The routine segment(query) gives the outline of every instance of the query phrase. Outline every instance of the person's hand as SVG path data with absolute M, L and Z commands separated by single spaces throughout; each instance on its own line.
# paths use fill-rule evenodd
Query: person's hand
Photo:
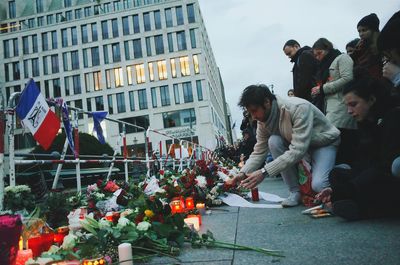
M 319 94 L 320 92 L 320 86 L 316 86 L 312 88 L 311 91 L 311 95 L 313 95 L 314 96 Z
M 232 186 L 236 186 L 238 182 L 239 182 L 245 178 L 246 177 L 244 173 L 238 173 L 238 174 L 232 177 L 233 178 L 229 178 L 224 182 L 228 185 Z
M 400 74 L 400 67 L 397 65 L 391 62 L 387 62 L 383 67 L 383 76 L 387 78 L 393 82 L 397 74 Z
M 248 177 L 240 182 L 240 186 L 247 189 L 251 189 L 255 188 L 258 184 L 262 182 L 265 177 L 261 171 L 262 170 L 258 170 L 246 176 Z
M 328 187 L 324 189 L 319 193 L 315 196 L 316 200 L 320 201 L 325 204 L 330 202 L 331 200 L 332 188 Z

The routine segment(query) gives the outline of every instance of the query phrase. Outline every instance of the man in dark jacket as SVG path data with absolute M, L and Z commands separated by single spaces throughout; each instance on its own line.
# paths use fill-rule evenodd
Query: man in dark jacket
M 289 40 L 283 45 L 283 50 L 286 56 L 290 58 L 292 63 L 294 63 L 292 71 L 293 73 L 293 83 L 294 95 L 301 98 L 305 99 L 311 102 L 311 88 L 316 85 L 315 80 L 315 75 L 317 70 L 318 62 L 314 57 L 311 48 L 307 46 L 301 48 L 300 45 L 296 40 Z

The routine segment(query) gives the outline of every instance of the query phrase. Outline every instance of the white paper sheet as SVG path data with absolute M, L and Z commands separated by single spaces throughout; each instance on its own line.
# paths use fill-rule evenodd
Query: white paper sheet
M 260 191 L 259 190 L 259 195 L 260 199 L 262 199 L 266 201 L 278 203 L 282 202 L 284 199 L 277 195 Z M 248 196 L 251 197 L 251 192 L 250 193 L 249 191 Z
M 279 204 L 270 204 L 252 203 L 250 202 L 238 195 L 230 193 L 224 193 L 226 194 L 220 196 L 220 199 L 226 204 L 230 206 L 238 207 L 257 208 L 281 208 L 283 207 Z

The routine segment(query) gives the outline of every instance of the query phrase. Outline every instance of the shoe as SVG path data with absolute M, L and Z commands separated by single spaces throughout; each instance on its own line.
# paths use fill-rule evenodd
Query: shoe
M 349 221 L 355 221 L 361 219 L 360 210 L 356 202 L 352 200 L 341 200 L 333 203 L 333 213 L 338 216 L 339 216 Z
M 288 198 L 283 201 L 282 201 L 281 205 L 284 207 L 293 207 L 299 205 L 301 201 L 301 196 L 300 192 L 290 192 L 290 194 Z

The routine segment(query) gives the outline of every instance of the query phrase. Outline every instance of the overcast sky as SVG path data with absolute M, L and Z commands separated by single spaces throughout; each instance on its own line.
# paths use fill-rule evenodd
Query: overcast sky
M 247 85 L 261 83 L 268 85 L 273 84 L 275 93 L 286 97 L 287 90 L 292 88 L 292 65 L 282 51 L 283 45 L 288 39 L 296 39 L 302 46 L 307 45 L 311 46 L 319 37 L 324 37 L 331 41 L 339 50 L 344 51 L 346 43 L 359 36 L 355 26 L 361 18 L 373 12 L 377 14 L 380 20 L 380 30 L 394 12 L 400 9 L 400 0 L 337 0 L 333 1 L 319 0 L 287 0 L 283 1 L 271 0 L 199 0 L 201 9 L 216 60 L 224 82 L 226 98 L 232 112 L 233 120 L 237 125 L 235 129 L 239 137 L 239 128 L 242 117 L 242 111 L 236 106 L 241 92 Z

